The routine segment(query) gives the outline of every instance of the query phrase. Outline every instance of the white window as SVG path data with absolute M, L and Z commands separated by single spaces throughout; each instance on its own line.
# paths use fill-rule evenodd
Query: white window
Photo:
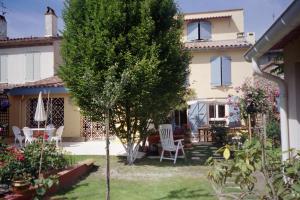
M 209 107 L 209 120 L 212 121 L 226 121 L 226 105 L 224 104 L 210 104 Z
M 30 54 L 26 54 L 26 78 L 25 76 L 26 81 L 35 81 L 40 79 L 40 67 L 41 69 L 40 62 L 40 53 L 28 53 Z
M 9 82 L 8 81 L 8 72 L 7 59 L 7 55 L 1 55 L 0 58 L 0 82 L 5 83 Z

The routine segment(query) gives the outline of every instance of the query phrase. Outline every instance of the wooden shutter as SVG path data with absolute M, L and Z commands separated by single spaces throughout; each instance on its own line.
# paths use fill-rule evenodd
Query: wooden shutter
M 25 66 L 26 73 L 25 73 L 26 75 L 25 80 L 28 81 L 33 81 L 34 79 L 34 60 L 33 56 L 34 57 L 32 53 L 28 54 L 26 54 L 26 68 Z
M 189 23 L 187 26 L 187 37 L 188 41 L 198 40 L 199 39 L 198 36 L 198 22 L 191 22 L 193 23 Z
M 221 57 L 212 57 L 211 60 L 211 85 L 214 86 L 220 86 L 222 85 L 221 76 L 222 75 L 221 72 Z
M 222 85 L 223 85 L 227 86 L 232 84 L 231 79 L 231 58 L 226 56 L 223 56 L 222 59 Z
M 188 122 L 190 126 L 192 133 L 194 134 L 198 133 L 198 128 L 200 127 L 208 124 L 207 106 L 207 104 L 201 102 L 197 102 L 195 103 L 190 105 L 188 111 Z
M 203 40 L 207 40 L 211 39 L 211 23 L 208 21 L 201 21 L 200 24 L 200 39 Z
M 33 60 L 34 63 L 33 68 L 34 72 L 33 70 L 33 76 L 34 80 L 39 80 L 40 78 L 40 53 L 34 53 Z
M 1 61 L 0 76 L 0 80 L 1 78 L 0 82 L 7 82 L 8 80 L 8 70 L 7 61 L 7 57 L 6 55 L 2 55 L 1 57 Z

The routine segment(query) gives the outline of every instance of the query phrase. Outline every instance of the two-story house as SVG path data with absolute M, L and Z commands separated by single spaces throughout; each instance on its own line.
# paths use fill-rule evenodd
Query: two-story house
M 189 87 L 195 94 L 194 99 L 188 102 L 187 117 L 187 122 L 192 130 L 193 134 L 198 133 L 198 127 L 210 124 L 217 122 L 225 124 L 229 124 L 228 117 L 230 108 L 227 104 L 227 99 L 229 94 L 235 94 L 235 88 L 241 85 L 246 78 L 252 77 L 253 72 L 251 65 L 244 60 L 243 55 L 255 40 L 254 33 L 244 33 L 244 13 L 243 9 L 230 10 L 207 12 L 184 14 L 184 30 L 182 39 L 187 50 L 191 52 L 192 58 L 189 68 L 190 72 L 189 79 Z
M 64 125 L 64 137 L 80 137 L 80 123 L 81 117 L 78 108 L 73 105 L 68 93 L 62 82 L 56 75 L 58 67 L 63 63 L 60 54 L 60 45 L 62 37 L 58 35 L 57 24 L 57 17 L 53 9 L 48 7 L 45 16 L 45 35 L 41 37 L 7 38 L 7 23 L 4 16 L 0 17 L 0 79 L 0 88 L 2 92 L 0 96 L 0 105 L 7 101 L 8 97 L 10 106 L 7 110 L 0 111 L 0 121 L 1 125 L 5 124 L 9 124 L 2 133 L 4 135 L 12 134 L 11 126 L 17 126 L 21 128 L 26 127 L 36 127 L 37 123 L 34 119 L 34 114 L 36 106 L 38 93 L 42 91 L 45 104 L 46 104 L 48 92 L 50 97 L 48 106 L 49 110 L 48 123 L 54 124 L 57 127 Z

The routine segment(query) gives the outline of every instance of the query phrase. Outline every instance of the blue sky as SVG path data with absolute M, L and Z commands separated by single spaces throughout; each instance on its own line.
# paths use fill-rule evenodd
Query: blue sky
M 182 12 L 196 12 L 228 9 L 241 8 L 245 9 L 245 32 L 255 32 L 257 37 L 261 36 L 273 22 L 288 6 L 293 0 L 175 0 L 178 4 Z M 63 30 L 63 22 L 61 18 L 63 6 L 64 6 L 64 0 L 2 0 L 7 8 L 6 18 L 8 23 L 8 37 L 15 37 L 43 36 L 44 32 L 44 14 L 48 5 L 55 10 L 59 18 L 59 29 Z

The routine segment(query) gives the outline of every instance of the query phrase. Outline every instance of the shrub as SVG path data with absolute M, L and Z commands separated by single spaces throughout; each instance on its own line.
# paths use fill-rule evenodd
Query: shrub
M 4 144 L 1 144 L 0 148 L 1 152 L 0 161 L 3 164 L 0 167 L 0 183 L 10 184 L 13 179 L 23 178 L 26 177 L 32 181 L 38 177 L 39 168 L 42 142 L 38 141 L 27 145 L 24 149 L 20 150 L 14 147 L 8 147 Z M 65 168 L 69 164 L 62 152 L 57 150 L 54 143 L 45 143 L 44 146 L 42 164 L 42 172 L 47 173 L 53 170 L 57 170 Z

